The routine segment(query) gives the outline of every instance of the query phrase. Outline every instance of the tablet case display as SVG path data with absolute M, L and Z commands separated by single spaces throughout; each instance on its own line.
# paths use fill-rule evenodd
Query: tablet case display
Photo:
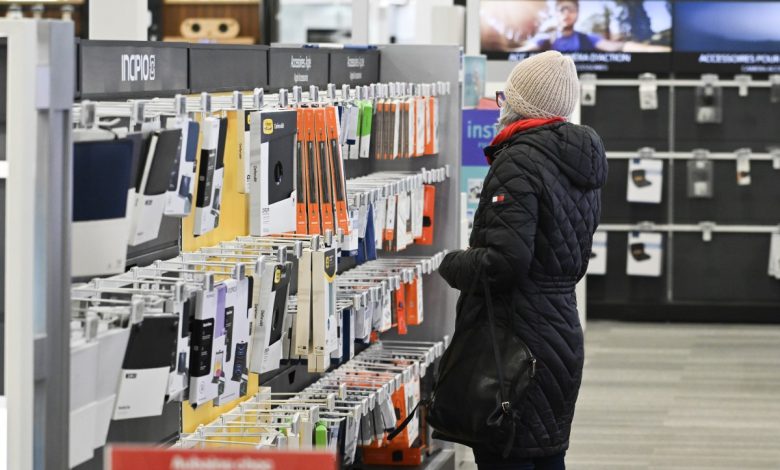
M 169 188 L 171 179 L 178 179 L 178 160 L 180 156 L 182 145 L 182 129 L 177 129 L 153 131 L 149 147 L 135 201 L 132 228 L 129 244 L 135 246 L 156 239 L 158 235 L 167 199 L 167 192 Z
M 296 233 L 301 234 L 308 234 L 308 218 L 307 207 L 308 187 L 307 182 L 308 175 L 305 139 L 304 114 L 302 109 L 296 110 L 297 136 L 295 144 L 296 148 L 295 154 L 296 162 Z
M 415 151 L 413 156 L 418 157 L 424 155 L 425 151 L 425 133 L 427 117 L 426 113 L 427 109 L 426 101 L 424 97 L 415 97 L 415 134 L 414 138 L 415 144 Z
M 220 119 L 213 117 L 205 117 L 201 125 L 202 139 L 199 165 L 194 227 L 194 236 L 204 235 L 218 226 L 218 200 L 222 177 L 217 185 L 217 173 L 218 147 L 223 126 Z
M 134 193 L 133 162 L 135 153 L 144 141 L 126 138 L 108 141 L 78 142 L 74 144 L 73 171 L 72 239 L 71 244 L 72 276 L 77 277 L 95 276 L 121 273 L 125 270 L 132 204 L 132 197 Z
M 141 323 L 132 325 L 126 353 L 123 362 L 118 394 L 113 419 L 118 420 L 157 416 L 162 413 L 168 383 L 170 368 L 176 353 L 177 337 L 179 318 L 174 314 L 146 315 Z
M 214 399 L 218 396 L 217 382 L 212 381 L 216 358 L 215 351 L 214 338 L 216 326 L 217 306 L 217 291 L 215 287 L 210 289 L 199 290 L 196 295 L 196 307 L 195 316 L 192 321 L 190 338 L 191 346 L 189 371 L 190 375 L 189 400 L 192 405 L 196 406 Z
M 251 112 L 251 138 L 250 203 L 250 233 L 256 236 L 292 232 L 298 228 L 296 185 L 296 159 L 298 112 L 294 110 L 275 110 Z
M 317 151 L 316 166 L 320 190 L 319 196 L 320 206 L 321 227 L 323 233 L 328 231 L 335 233 L 332 180 L 331 166 L 331 161 L 328 150 L 328 145 L 326 121 L 326 112 L 325 108 L 317 108 L 315 111 L 315 124 L 316 146 Z
M 236 115 L 237 122 L 243 122 L 243 126 L 237 126 L 236 130 L 240 135 L 237 136 L 238 148 L 238 164 L 235 169 L 238 184 L 237 191 L 242 194 L 250 193 L 251 173 L 251 113 L 241 110 L 232 110 Z
M 169 119 L 168 124 L 169 128 L 181 128 L 182 136 L 181 151 L 177 161 L 178 167 L 174 164 L 174 168 L 171 172 L 171 176 L 167 193 L 164 215 L 172 217 L 184 217 L 190 214 L 192 209 L 195 173 L 196 169 L 196 160 L 200 126 L 195 120 L 176 118 L 178 119 Z
M 435 195 L 436 189 L 434 185 L 424 185 L 423 204 L 423 212 L 422 235 L 421 237 L 415 239 L 415 243 L 421 245 L 433 245 L 435 205 Z
M 285 318 L 287 314 L 287 300 L 289 295 L 290 279 L 290 274 L 293 268 L 293 263 L 289 262 L 283 264 L 268 260 L 263 263 L 263 272 L 260 279 L 267 279 L 259 302 L 252 342 L 251 371 L 257 373 L 265 373 L 279 368 L 283 353 Z

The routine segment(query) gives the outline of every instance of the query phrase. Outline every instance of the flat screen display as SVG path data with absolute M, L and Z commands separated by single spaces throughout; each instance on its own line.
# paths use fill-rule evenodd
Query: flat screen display
M 508 60 L 521 60 L 534 53 L 555 49 L 574 58 L 580 71 L 609 72 L 668 72 L 671 64 L 672 30 L 672 1 L 666 0 L 624 1 L 608 0 L 482 0 L 480 9 L 481 50 L 489 59 Z
M 716 73 L 780 73 L 780 1 L 701 1 L 679 0 L 675 2 L 674 48 L 675 52 L 674 61 L 675 71 L 697 73 L 711 72 Z

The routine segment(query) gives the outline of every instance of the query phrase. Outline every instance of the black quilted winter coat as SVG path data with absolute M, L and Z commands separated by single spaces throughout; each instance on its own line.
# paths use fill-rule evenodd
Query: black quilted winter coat
M 600 218 L 600 189 L 607 179 L 607 163 L 601 138 L 591 128 L 563 122 L 559 122 L 516 133 L 502 143 L 486 148 L 486 154 L 493 162 L 484 183 L 470 239 L 469 249 L 448 254 L 439 272 L 451 286 L 461 291 L 456 329 L 487 321 L 483 293 L 468 294 L 478 272 L 488 277 L 498 328 L 511 328 L 526 344 L 537 360 L 536 374 L 527 390 L 510 460 L 554 455 L 567 450 L 575 405 L 581 381 L 584 357 L 583 338 L 574 291 L 575 285 L 585 274 L 590 256 L 593 235 Z M 488 344 L 474 346 L 489 348 Z

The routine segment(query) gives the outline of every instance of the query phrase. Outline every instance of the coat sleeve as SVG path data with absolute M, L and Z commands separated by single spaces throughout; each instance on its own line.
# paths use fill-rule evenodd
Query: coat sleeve
M 489 193 L 483 194 L 484 225 L 478 228 L 483 234 L 480 245 L 450 253 L 446 256 L 439 270 L 440 274 L 452 287 L 467 292 L 478 275 L 487 277 L 491 290 L 495 292 L 513 287 L 522 278 L 527 277 L 534 254 L 534 247 L 538 216 L 538 197 L 525 176 L 517 171 L 503 171 L 494 175 L 495 180 L 489 186 Z M 515 165 L 505 165 L 516 169 Z

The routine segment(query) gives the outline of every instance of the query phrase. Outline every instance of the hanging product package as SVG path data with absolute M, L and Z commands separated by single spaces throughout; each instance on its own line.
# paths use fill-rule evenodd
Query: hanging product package
M 659 277 L 662 275 L 663 249 L 663 236 L 661 233 L 639 232 L 633 232 L 628 234 L 628 242 L 627 265 L 626 271 L 629 276 Z
M 296 230 L 296 170 L 295 166 L 298 113 L 294 110 L 280 110 L 278 111 L 259 111 L 251 113 L 251 134 L 250 189 L 250 234 L 260 236 L 276 233 L 292 232 Z
M 127 348 L 123 363 L 117 399 L 113 419 L 118 420 L 158 416 L 162 413 L 167 389 L 172 361 L 176 353 L 178 323 L 179 319 L 176 315 L 164 314 L 146 315 L 141 323 L 132 326 Z
M 220 201 L 224 172 L 224 144 L 226 139 L 227 121 L 212 117 L 205 117 L 201 124 L 202 139 L 199 166 L 194 228 L 194 235 L 199 236 L 214 230 L 219 224 Z
M 772 233 L 770 241 L 770 250 L 768 264 L 768 275 L 776 279 L 780 280 L 780 233 Z
M 262 271 L 260 275 L 261 294 L 257 307 L 253 331 L 250 364 L 250 372 L 265 373 L 279 368 L 282 357 L 282 351 L 285 317 L 287 313 L 287 302 L 290 284 L 290 275 L 294 265 L 290 262 L 280 263 L 270 260 L 264 260 L 262 264 Z
M 694 151 L 694 159 L 687 162 L 687 193 L 689 198 L 712 198 L 714 191 L 714 165 L 712 161 L 708 159 L 706 151 Z
M 661 202 L 662 198 L 664 164 L 663 160 L 647 158 L 634 158 L 629 161 L 628 172 L 627 195 L 627 201 L 637 203 L 653 203 L 657 204 Z
M 696 118 L 696 122 L 700 124 L 719 124 L 722 122 L 723 110 L 722 88 L 709 83 L 696 89 L 696 104 L 695 108 Z
M 752 181 L 751 174 L 751 150 L 748 148 L 738 149 L 736 153 L 736 177 L 737 185 L 742 186 L 746 186 L 750 185 Z
M 196 167 L 197 151 L 200 128 L 199 124 L 195 121 L 183 118 L 169 118 L 167 125 L 168 129 L 181 128 L 182 136 L 181 152 L 177 160 L 178 168 L 174 167 L 171 172 L 167 194 L 164 215 L 174 217 L 186 217 L 192 211 L 193 195 L 195 186 L 194 182 Z
M 174 129 L 154 131 L 151 135 L 148 152 L 142 169 L 135 199 L 135 205 L 132 218 L 129 245 L 136 246 L 156 239 L 158 235 L 168 198 L 167 194 L 171 180 L 178 180 L 179 162 L 182 146 L 182 129 Z
M 191 325 L 191 346 L 189 371 L 190 375 L 189 396 L 190 405 L 196 406 L 214 399 L 218 396 L 218 381 L 214 381 L 212 373 L 215 366 L 215 349 L 214 340 L 217 311 L 217 290 L 213 283 L 202 290 L 198 291 L 196 298 L 196 312 Z
M 125 138 L 111 141 L 78 142 L 74 144 L 73 169 L 73 190 L 71 256 L 72 276 L 83 277 L 122 273 L 125 269 L 134 191 L 133 162 L 136 154 L 145 143 L 142 139 Z
M 606 275 L 607 271 L 607 244 L 608 236 L 607 232 L 598 231 L 593 234 L 592 248 L 588 265 L 587 274 L 590 275 Z

